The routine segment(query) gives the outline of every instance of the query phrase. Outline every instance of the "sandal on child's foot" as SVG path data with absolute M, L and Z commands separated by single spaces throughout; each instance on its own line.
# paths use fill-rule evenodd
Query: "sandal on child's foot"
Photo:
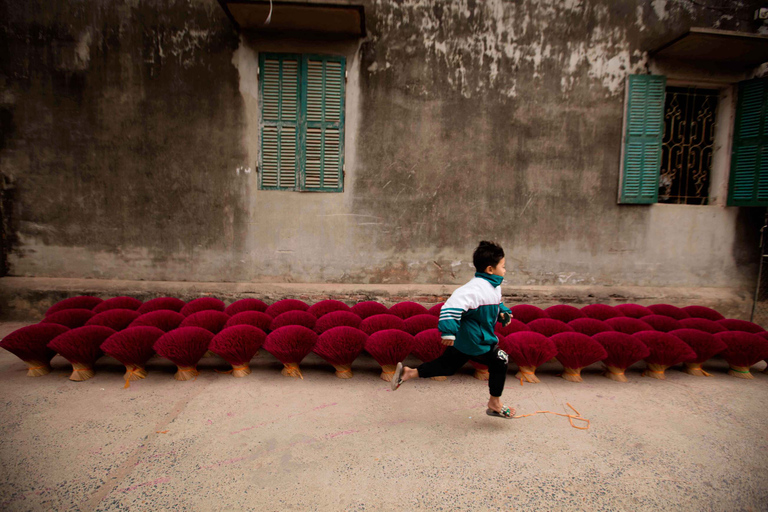
M 398 362 L 394 375 L 391 382 L 392 391 L 397 390 L 404 381 L 403 381 L 402 377 L 404 368 L 402 362 Z
M 508 407 L 503 407 L 500 412 L 489 408 L 486 410 L 486 414 L 493 417 L 499 417 L 505 419 L 512 419 L 514 416 L 515 410 Z

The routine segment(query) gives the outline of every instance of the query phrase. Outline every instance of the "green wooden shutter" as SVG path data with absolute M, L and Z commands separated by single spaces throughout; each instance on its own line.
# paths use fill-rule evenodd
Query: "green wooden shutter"
M 304 61 L 304 103 L 305 107 L 304 146 L 305 150 L 304 155 L 303 190 L 310 191 L 342 192 L 343 187 L 345 69 L 345 58 L 335 56 L 305 56 Z
M 768 113 L 768 79 L 755 79 L 739 83 L 737 115 L 735 120 L 732 158 L 729 185 L 728 206 L 768 206 L 768 122 L 764 119 Z
M 657 75 L 630 75 L 628 79 L 626 103 L 624 143 L 620 203 L 641 204 L 649 204 L 658 202 L 658 193 L 662 151 L 662 142 L 664 126 L 664 109 L 666 77 Z
M 261 104 L 261 146 L 259 166 L 260 172 L 260 185 L 261 189 L 296 190 L 300 162 L 300 111 L 300 67 L 301 59 L 295 55 L 267 55 L 263 54 L 259 56 Z

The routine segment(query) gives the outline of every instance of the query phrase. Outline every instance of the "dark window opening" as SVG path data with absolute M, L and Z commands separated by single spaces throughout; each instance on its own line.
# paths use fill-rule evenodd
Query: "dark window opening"
M 658 203 L 705 205 L 708 204 L 709 187 L 711 176 L 718 91 L 691 87 L 667 87 L 665 97 L 664 132 L 662 147 L 662 163 L 660 173 Z

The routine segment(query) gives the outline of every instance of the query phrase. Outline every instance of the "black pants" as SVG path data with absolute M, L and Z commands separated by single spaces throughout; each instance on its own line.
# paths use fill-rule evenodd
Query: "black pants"
M 417 369 L 420 378 L 426 378 L 452 375 L 460 368 L 470 360 L 488 366 L 490 396 L 495 397 L 500 397 L 503 391 L 508 367 L 508 355 L 496 345 L 488 352 L 478 356 L 471 356 L 462 352 L 451 346 L 447 347 L 443 355 L 432 361 L 420 365 Z

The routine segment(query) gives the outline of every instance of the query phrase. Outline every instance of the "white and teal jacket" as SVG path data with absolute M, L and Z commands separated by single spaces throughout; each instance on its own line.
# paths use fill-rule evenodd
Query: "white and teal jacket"
M 509 309 L 502 304 L 501 283 L 504 277 L 485 273 L 477 272 L 474 278 L 454 292 L 442 307 L 439 319 L 438 328 L 443 338 L 454 339 L 454 348 L 468 355 L 480 355 L 488 352 L 499 341 L 493 329 L 499 318 L 500 313 L 512 313 Z

